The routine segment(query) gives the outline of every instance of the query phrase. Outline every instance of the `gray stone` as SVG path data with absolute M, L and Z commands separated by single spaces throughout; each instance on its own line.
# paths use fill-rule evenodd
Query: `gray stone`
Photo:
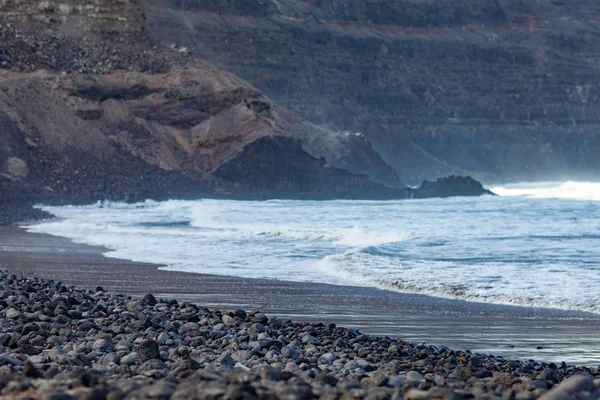
M 46 363 L 47 362 L 47 358 L 41 355 L 32 355 L 34 356 L 29 356 L 28 359 L 31 363 L 36 364 Z
M 571 399 L 570 395 L 566 392 L 562 390 L 558 390 L 556 389 L 546 393 L 539 397 L 539 400 L 569 400 Z
M 162 344 L 166 343 L 170 338 L 168 334 L 166 333 L 162 333 L 157 337 L 157 341 Z
M 142 310 L 144 308 L 143 305 L 142 301 L 136 300 L 134 301 L 132 301 L 127 304 L 127 310 L 131 313 L 135 313 Z
M 145 390 L 145 394 L 150 398 L 155 399 L 169 399 L 175 391 L 175 384 L 171 382 L 164 381 L 160 381 L 153 384 Z
M 537 379 L 546 381 L 550 381 L 554 383 L 558 383 L 560 381 L 560 377 L 556 371 L 557 370 L 551 369 L 547 369 L 542 371 L 538 374 Z
M 387 385 L 389 381 L 389 377 L 382 373 L 376 373 L 375 375 L 371 377 L 370 383 L 369 386 L 372 387 L 382 387 Z
M 101 362 L 102 365 L 109 366 L 115 364 L 119 364 L 120 360 L 119 356 L 117 354 L 113 353 L 109 353 L 102 357 Z
M 265 331 L 265 326 L 259 323 L 255 323 L 248 329 L 248 333 L 251 334 L 257 334 Z
M 407 400 L 426 400 L 428 397 L 428 392 L 423 390 L 415 389 L 411 389 L 405 394 L 404 399 Z
M 562 390 L 570 394 L 577 393 L 583 391 L 590 391 L 595 389 L 593 378 L 588 375 L 574 375 L 560 383 L 556 388 L 556 390 Z
M 120 364 L 125 365 L 130 365 L 135 363 L 140 357 L 140 355 L 136 352 L 132 352 L 124 356 L 120 359 Z
M 265 314 L 261 313 L 256 313 L 253 318 L 254 321 L 256 322 L 264 325 L 268 323 L 268 318 Z
M 155 359 L 159 360 L 162 359 L 159 347 L 157 342 L 152 340 L 145 340 L 138 346 L 137 351 L 142 358 L 147 359 Z
M 2 354 L 0 357 L 0 363 L 5 365 L 8 364 L 15 366 L 22 366 L 23 362 L 13 357 L 8 354 Z
M 532 385 L 533 384 L 535 388 L 542 389 L 547 389 L 548 387 L 545 380 L 536 379 L 532 381 Z
M 73 357 L 73 361 L 75 365 L 82 366 L 92 366 L 92 362 L 85 354 L 79 353 Z
M 296 347 L 291 345 L 289 345 L 282 348 L 281 353 L 283 357 L 291 359 L 295 359 L 294 360 L 299 358 L 299 354 Z
M 293 386 L 287 386 L 283 391 L 280 396 L 282 399 L 297 400 L 311 400 L 315 398 L 314 394 L 312 390 L 309 386 L 303 385 L 297 385 Z
M 424 376 L 418 372 L 414 371 L 409 371 L 406 376 L 408 382 L 419 382 L 423 380 L 424 380 Z
M 307 334 L 303 336 L 301 340 L 303 344 L 307 345 L 308 344 L 319 345 L 322 343 L 317 338 L 309 334 Z
M 115 350 L 115 347 L 111 340 L 104 338 L 102 338 L 95 341 L 92 346 L 92 349 L 95 350 L 103 352 L 111 352 Z
M 519 391 L 521 392 L 517 392 L 515 396 L 515 400 L 532 400 L 536 397 L 534 394 L 534 393 L 527 391 Z
M 319 356 L 318 363 L 321 364 L 330 365 L 335 361 L 336 357 L 333 353 L 329 352 L 324 354 L 320 357 Z
M 482 364 L 482 363 L 479 357 L 476 356 L 472 356 L 469 362 L 469 366 L 473 369 L 480 367 Z
M 168 369 L 167 365 L 161 361 L 156 359 L 152 359 L 147 361 L 142 364 L 137 368 L 137 372 L 140 373 L 158 370 Z

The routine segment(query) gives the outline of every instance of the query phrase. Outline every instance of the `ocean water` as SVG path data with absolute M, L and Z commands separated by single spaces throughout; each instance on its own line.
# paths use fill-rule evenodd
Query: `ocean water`
M 42 207 L 60 218 L 28 226 L 29 231 L 66 237 L 81 243 L 106 246 L 109 250 L 105 256 L 144 262 L 164 264 L 168 270 L 247 277 L 366 286 L 470 301 L 554 308 L 600 313 L 600 183 L 567 183 L 526 184 L 490 188 L 500 196 L 493 197 L 390 201 L 300 201 L 278 200 L 260 202 L 215 200 L 147 202 L 137 204 L 101 203 L 86 206 Z

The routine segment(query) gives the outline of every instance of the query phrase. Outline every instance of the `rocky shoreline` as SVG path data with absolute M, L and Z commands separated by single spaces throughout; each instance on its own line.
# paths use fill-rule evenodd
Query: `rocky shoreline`
M 244 310 L 225 312 L 147 295 L 141 299 L 106 293 L 100 286 L 94 290 L 85 290 L 51 281 L 0 272 L 0 387 L 2 396 L 9 398 L 76 399 L 154 398 L 158 399 L 211 398 L 255 398 L 310 399 L 314 398 L 425 399 L 441 398 L 532 399 L 595 399 L 600 397 L 600 370 L 560 364 L 515 360 L 367 335 L 331 324 L 298 323 Z

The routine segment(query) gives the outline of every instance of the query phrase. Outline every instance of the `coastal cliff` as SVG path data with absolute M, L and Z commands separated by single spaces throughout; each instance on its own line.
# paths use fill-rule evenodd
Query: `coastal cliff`
M 215 171 L 225 171 L 229 162 L 249 151 L 248 146 L 264 137 L 279 138 L 280 151 L 295 159 L 294 174 L 271 174 L 269 181 L 254 189 L 262 193 L 269 187 L 297 187 L 296 182 L 310 175 L 310 192 L 332 195 L 347 195 L 368 187 L 403 187 L 395 171 L 380 158 L 364 135 L 347 132 L 334 132 L 311 123 L 273 103 L 258 90 L 242 80 L 192 56 L 185 47 L 161 45 L 147 36 L 143 10 L 136 2 L 111 0 L 90 3 L 82 0 L 73 2 L 53 1 L 33 2 L 3 1 L 0 6 L 0 138 L 3 145 L 0 149 L 0 199 L 7 201 L 25 198 L 72 202 L 102 199 L 128 200 L 176 196 L 225 195 L 235 193 L 241 183 L 221 178 Z M 331 185 L 330 173 L 337 170 L 335 187 Z M 261 174 L 258 164 L 247 168 Z M 312 159 L 324 159 L 316 169 Z
M 179 42 L 161 43 L 151 35 L 143 4 L 125 0 L 29 1 L 3 0 L 0 4 L 0 176 L 0 203 L 13 205 L 37 202 L 77 203 L 108 199 L 130 201 L 147 199 L 217 197 L 240 198 L 408 198 L 414 195 L 405 188 L 397 170 L 378 153 L 368 135 L 354 130 L 331 129 L 323 124 L 317 124 L 274 102 L 260 90 L 238 77 L 196 57 L 195 51 Z M 3 222 L 17 220 L 15 208 L 6 206 L 1 213 Z M 249 11 L 262 9 L 250 6 Z
M 349 0 L 270 0 L 247 2 L 220 0 L 143 0 L 148 18 L 149 32 L 167 43 L 174 42 L 187 46 L 197 55 L 249 81 L 269 97 L 314 123 L 331 129 L 361 132 L 406 184 L 456 173 L 468 174 L 485 181 L 596 179 L 600 166 L 600 136 L 598 128 L 600 119 L 599 75 L 600 3 L 590 0 L 573 2 L 520 0 L 430 1 L 409 0 L 377 1 Z

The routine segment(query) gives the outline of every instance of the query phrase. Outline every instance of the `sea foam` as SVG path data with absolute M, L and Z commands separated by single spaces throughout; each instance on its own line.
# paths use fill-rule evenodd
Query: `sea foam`
M 28 230 L 67 237 L 81 243 L 106 246 L 106 256 L 162 264 L 171 270 L 236 276 L 365 286 L 463 300 L 491 303 L 549 307 L 594 312 L 600 312 L 600 251 L 597 246 L 600 222 L 599 184 L 567 182 L 561 184 L 513 185 L 494 188 L 497 197 L 437 199 L 401 201 L 297 201 L 277 200 L 261 202 L 216 200 L 145 202 L 134 204 L 104 202 L 86 206 L 42 207 L 60 218 L 31 225 Z

